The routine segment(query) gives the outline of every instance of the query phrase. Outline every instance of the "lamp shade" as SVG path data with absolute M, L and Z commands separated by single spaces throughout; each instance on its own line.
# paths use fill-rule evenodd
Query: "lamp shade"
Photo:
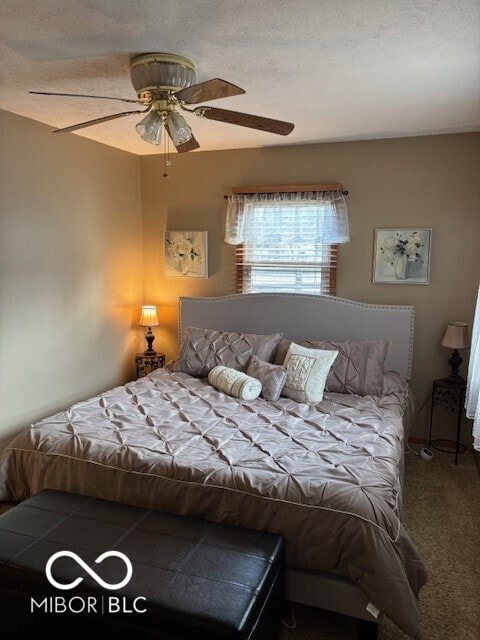
M 467 323 L 457 321 L 453 321 L 448 323 L 446 331 L 441 344 L 445 347 L 452 349 L 462 349 L 468 347 L 468 340 Z
M 146 305 L 142 307 L 141 317 L 140 320 L 139 325 L 148 327 L 157 326 L 159 325 L 156 306 Z

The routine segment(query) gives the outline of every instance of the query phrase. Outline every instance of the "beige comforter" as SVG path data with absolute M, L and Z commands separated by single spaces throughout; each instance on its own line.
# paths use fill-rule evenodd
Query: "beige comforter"
M 160 369 L 149 376 L 104 393 L 34 425 L 16 437 L 0 456 L 0 500 L 22 499 L 47 487 L 82 493 L 103 498 L 280 533 L 286 540 L 287 564 L 314 570 L 337 570 L 362 587 L 369 600 L 412 637 L 419 637 L 417 594 L 426 579 L 426 570 L 399 518 L 401 507 L 401 479 L 406 418 L 409 408 L 407 386 L 397 374 L 387 374 L 383 397 L 326 394 L 322 402 L 312 406 L 281 398 L 277 403 L 240 401 L 214 389 L 206 380 Z

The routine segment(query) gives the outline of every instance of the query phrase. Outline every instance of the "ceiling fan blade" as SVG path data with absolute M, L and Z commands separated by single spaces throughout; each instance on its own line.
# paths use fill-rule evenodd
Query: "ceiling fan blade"
M 196 104 L 225 97 L 229 97 L 246 93 L 243 89 L 233 84 L 217 78 L 208 81 L 190 86 L 179 91 L 175 94 L 178 99 L 188 104 Z
M 105 96 L 101 96 L 81 94 L 57 93 L 52 92 L 32 91 L 28 92 L 32 94 L 53 96 L 76 97 L 84 98 L 103 99 L 113 100 L 137 104 L 144 104 L 141 100 L 129 99 Z
M 233 111 L 212 107 L 202 107 L 195 108 L 194 112 L 198 115 L 205 118 L 260 130 L 281 135 L 288 135 L 295 128 L 293 123 L 286 122 L 249 114 Z
M 181 153 L 191 151 L 195 149 L 200 148 L 200 146 L 198 142 L 192 134 L 191 138 L 185 143 L 179 145 L 175 145 L 169 129 L 168 121 L 165 125 L 165 128 L 173 143 L 176 148 L 177 152 Z
M 187 152 L 196 149 L 200 148 L 200 146 L 198 142 L 193 135 L 192 136 L 188 142 L 187 140 L 187 142 L 177 146 L 176 148 L 179 153 Z
M 114 119 L 123 117 L 134 114 L 140 114 L 145 113 L 150 110 L 150 106 L 147 110 L 139 110 L 123 112 L 107 116 L 102 117 L 74 125 L 59 129 L 54 130 L 53 133 L 64 133 L 71 132 L 76 130 L 109 121 Z

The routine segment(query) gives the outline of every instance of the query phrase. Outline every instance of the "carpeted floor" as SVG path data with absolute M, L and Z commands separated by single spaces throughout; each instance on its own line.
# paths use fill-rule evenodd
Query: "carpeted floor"
M 428 569 L 429 578 L 420 595 L 420 608 L 423 640 L 480 640 L 480 480 L 472 453 L 468 451 L 460 455 L 458 466 L 453 465 L 453 455 L 435 452 L 434 460 L 425 463 L 413 454 L 406 454 L 406 476 L 404 502 L 404 520 L 406 528 L 417 547 Z M 355 638 L 355 630 L 351 621 L 341 616 L 294 604 L 296 629 L 283 628 L 279 640 L 351 640 Z M 408 636 L 400 631 L 385 617 L 379 624 L 379 640 L 407 640 Z

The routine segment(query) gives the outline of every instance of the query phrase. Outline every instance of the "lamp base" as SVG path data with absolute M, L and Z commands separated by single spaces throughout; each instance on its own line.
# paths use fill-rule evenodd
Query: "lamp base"
M 460 375 L 454 376 L 451 375 L 447 377 L 446 376 L 445 380 L 447 383 L 456 384 L 463 384 L 465 383 L 465 379 L 461 376 Z
M 144 355 L 152 356 L 156 355 L 156 351 L 153 348 L 153 342 L 155 339 L 155 337 L 151 329 L 151 327 L 148 327 L 148 331 L 146 332 L 145 337 L 147 342 L 148 348 L 144 351 Z
M 463 360 L 459 353 L 457 349 L 454 349 L 452 354 L 448 361 L 451 368 L 451 372 L 447 379 L 450 382 L 455 383 L 464 382 L 464 379 L 459 375 L 458 371 L 461 364 Z

